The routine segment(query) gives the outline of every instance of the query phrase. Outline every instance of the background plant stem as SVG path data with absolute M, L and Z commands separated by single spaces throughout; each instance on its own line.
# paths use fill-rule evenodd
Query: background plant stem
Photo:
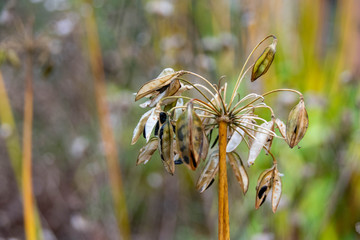
M 227 123 L 221 120 L 219 123 L 219 214 L 218 225 L 219 233 L 218 240 L 226 240 L 230 239 L 229 224 L 228 198 L 228 186 L 227 179 L 226 160 L 226 156 L 227 134 Z
M 31 240 L 36 240 L 36 223 L 34 211 L 34 200 L 32 184 L 32 132 L 33 110 L 33 97 L 32 74 L 32 58 L 31 53 L 26 53 L 26 60 L 25 93 L 24 102 L 25 100 L 24 111 L 23 140 L 23 156 L 22 175 L 23 197 L 24 219 L 25 231 L 26 239 Z
M 87 35 L 87 39 L 88 49 L 91 67 L 94 79 L 94 86 L 96 102 L 101 132 L 107 163 L 115 214 L 122 239 L 130 239 L 130 230 L 125 198 L 122 184 L 120 168 L 118 161 L 118 154 L 114 137 L 110 126 L 109 111 L 106 104 L 106 99 L 105 78 L 104 73 L 97 26 L 93 9 L 92 9 L 85 15 L 85 24 Z

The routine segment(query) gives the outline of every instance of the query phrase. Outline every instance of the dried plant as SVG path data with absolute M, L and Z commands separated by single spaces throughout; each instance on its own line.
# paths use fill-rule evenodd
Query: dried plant
M 185 164 L 189 169 L 194 170 L 199 166 L 200 162 L 209 156 L 206 164 L 197 182 L 196 188 L 202 193 L 212 184 L 217 173 L 219 173 L 219 239 L 230 239 L 229 229 L 226 160 L 229 162 L 244 194 L 248 191 L 249 180 L 246 170 L 240 157 L 236 152 L 237 147 L 243 140 L 249 149 L 248 166 L 252 166 L 262 149 L 273 158 L 273 166 L 269 169 L 264 171 L 257 180 L 255 209 L 262 205 L 272 188 L 272 209 L 275 214 L 281 195 L 281 175 L 278 170 L 277 161 L 271 151 L 272 142 L 274 138 L 285 140 L 292 149 L 303 138 L 308 126 L 308 118 L 303 97 L 300 92 L 290 89 L 278 89 L 267 92 L 262 95 L 251 93 L 236 101 L 240 84 L 248 71 L 252 70 L 251 81 L 253 82 L 267 72 L 275 56 L 277 40 L 275 36 L 269 35 L 260 42 L 249 55 L 239 75 L 229 101 L 226 101 L 228 91 L 226 81 L 222 86 L 213 84 L 204 77 L 192 72 L 183 70 L 178 71 L 168 68 L 162 71 L 158 77 L 142 86 L 136 95 L 135 101 L 144 98 L 149 99 L 139 106 L 144 108 L 151 107 L 141 118 L 133 133 L 132 144 L 135 144 L 142 134 L 146 137 L 147 144 L 141 149 L 136 164 L 147 163 L 156 150 L 159 149 L 162 161 L 167 172 L 173 175 L 177 164 Z M 290 112 L 286 126 L 275 114 L 272 108 L 265 103 L 265 96 L 282 91 L 286 91 L 298 94 L 300 101 Z M 258 59 L 245 70 L 250 58 L 263 42 L 268 39 L 274 40 L 263 52 Z M 195 90 L 202 95 L 204 99 L 192 98 L 180 94 L 191 89 Z M 268 121 L 256 114 L 258 109 L 269 109 L 271 117 Z M 205 84 L 195 84 L 186 79 L 186 75 L 191 75 L 200 79 Z M 212 132 L 218 127 L 219 135 L 210 147 Z M 279 129 L 280 137 L 275 132 L 275 127 Z M 218 147 L 214 147 L 218 143 Z

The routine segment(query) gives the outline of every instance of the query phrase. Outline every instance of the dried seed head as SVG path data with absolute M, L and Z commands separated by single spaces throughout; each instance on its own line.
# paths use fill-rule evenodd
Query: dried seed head
M 297 145 L 304 136 L 308 127 L 309 119 L 308 121 L 308 116 L 303 99 L 301 99 L 299 103 L 290 111 L 286 127 L 286 137 L 288 145 L 292 148 Z
M 277 40 L 275 39 L 272 44 L 268 46 L 256 61 L 253 67 L 252 72 L 251 79 L 252 83 L 254 81 L 267 72 L 273 61 L 276 51 Z
M 258 209 L 264 202 L 271 188 L 273 179 L 274 171 L 274 167 L 271 168 L 266 170 L 260 174 L 256 188 L 256 195 L 255 208 Z

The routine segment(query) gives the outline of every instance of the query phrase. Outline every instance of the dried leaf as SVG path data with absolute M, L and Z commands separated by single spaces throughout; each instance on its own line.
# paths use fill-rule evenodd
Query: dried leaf
M 207 189 L 210 185 L 214 179 L 219 169 L 219 151 L 215 151 L 211 153 L 207 162 L 197 182 L 196 186 L 197 190 L 201 193 Z
M 160 141 L 159 148 L 161 159 L 166 170 L 172 175 L 173 175 L 175 170 L 174 155 L 174 150 L 173 146 L 174 136 L 173 128 L 170 122 L 170 118 L 167 118 L 165 122 L 160 128 L 159 133 L 159 137 Z
M 274 167 L 271 168 L 266 170 L 259 176 L 256 188 L 256 195 L 255 208 L 257 209 L 264 203 L 267 196 L 271 188 L 273 177 Z
M 231 166 L 244 194 L 247 192 L 249 184 L 249 179 L 245 168 L 239 155 L 235 152 L 229 152 L 231 153 L 227 153 L 228 158 Z
M 133 135 L 131 143 L 132 145 L 135 144 L 143 132 L 146 123 L 149 117 L 154 111 L 156 109 L 152 109 L 143 114 L 138 123 L 133 132 Z
M 285 138 L 286 138 L 286 125 L 281 120 L 277 118 L 275 121 L 276 125 L 279 130 L 280 134 Z
M 290 147 L 291 148 L 292 148 L 298 144 L 304 136 L 307 130 L 309 121 L 308 119 L 308 115 L 306 110 L 304 101 L 301 99 L 299 103 L 290 111 L 286 127 L 286 135 L 287 141 Z
M 180 156 L 183 161 L 190 169 L 195 170 L 202 156 L 207 156 L 203 151 L 208 151 L 208 144 L 207 139 L 204 134 L 203 126 L 200 118 L 194 111 L 192 102 L 189 102 L 187 107 L 185 111 L 179 117 L 176 123 L 176 140 Z
M 151 157 L 154 153 L 158 147 L 159 140 L 155 137 L 154 137 L 150 139 L 150 140 L 145 146 L 140 149 L 137 159 L 136 165 L 138 165 L 142 163 L 145 164 L 149 161 Z
M 274 176 L 272 190 L 272 211 L 275 213 L 277 209 L 278 205 L 280 201 L 282 190 L 282 184 L 279 172 L 278 171 L 276 167 L 274 171 Z
M 255 161 L 261 150 L 266 144 L 270 137 L 271 137 L 270 134 L 265 132 L 266 130 L 259 128 L 258 129 L 259 133 L 258 131 L 255 135 L 255 139 L 252 144 L 249 151 L 248 164 L 249 166 L 254 164 Z M 260 126 L 268 130 L 270 130 L 272 129 L 274 125 L 274 121 L 271 120 L 271 121 L 263 123 Z
M 256 61 L 253 67 L 252 72 L 251 79 L 252 83 L 254 81 L 267 72 L 272 63 L 276 52 L 276 48 L 277 40 L 273 40 L 275 41 L 264 50 L 264 51 Z
M 181 71 L 176 72 L 171 68 L 165 68 L 160 74 L 157 78 L 150 81 L 144 84 L 139 90 L 136 95 L 135 100 L 136 101 L 142 98 L 147 96 L 155 91 L 156 91 L 170 84 L 172 80 L 176 79 L 178 77 L 184 73 Z

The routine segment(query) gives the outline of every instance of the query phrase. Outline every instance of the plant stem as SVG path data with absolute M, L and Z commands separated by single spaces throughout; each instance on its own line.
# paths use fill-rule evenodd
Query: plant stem
M 107 163 L 109 178 L 115 213 L 115 217 L 116 217 L 121 236 L 121 239 L 125 240 L 130 239 L 130 229 L 125 198 L 122 183 L 120 168 L 118 161 L 118 153 L 113 133 L 110 125 L 109 112 L 106 102 L 105 75 L 104 77 L 103 65 L 100 47 L 97 25 L 95 20 L 94 9 L 91 9 L 85 17 L 85 26 L 87 33 L 87 40 L 90 63 L 94 79 L 94 86 L 96 102 L 99 120 L 102 139 L 104 146 Z
M 229 224 L 228 198 L 228 185 L 227 180 L 226 157 L 227 133 L 227 126 L 228 126 L 227 122 L 220 120 L 219 123 L 219 204 L 218 233 L 218 240 L 226 240 L 230 239 Z
M 24 218 L 25 232 L 27 240 L 36 240 L 36 223 L 34 211 L 34 200 L 32 184 L 32 132 L 33 110 L 33 97 L 32 74 L 32 57 L 30 52 L 26 54 L 26 73 L 25 84 L 24 111 L 23 140 L 23 156 L 22 175 L 23 197 Z

